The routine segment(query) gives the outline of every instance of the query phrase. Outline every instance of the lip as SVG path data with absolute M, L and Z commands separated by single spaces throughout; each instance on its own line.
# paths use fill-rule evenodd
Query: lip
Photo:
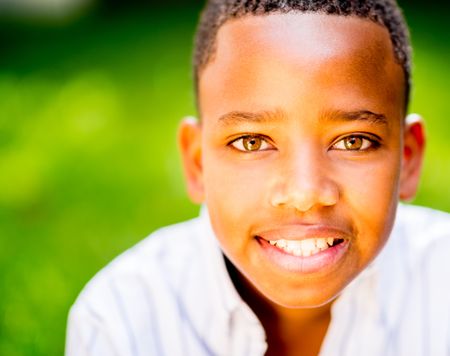
M 345 229 L 338 228 L 325 225 L 286 225 L 273 229 L 261 231 L 253 234 L 267 241 L 280 240 L 280 239 L 291 240 L 296 240 L 298 241 L 313 238 L 326 238 L 331 237 L 338 239 L 349 240 L 350 233 Z
M 291 225 L 263 231 L 254 236 L 259 244 L 266 259 L 269 260 L 270 264 L 284 271 L 300 274 L 327 273 L 335 270 L 337 266 L 343 259 L 351 244 L 350 234 L 343 229 L 322 225 Z M 293 255 L 277 247 L 270 244 L 269 241 L 282 239 L 287 240 L 301 240 L 313 238 L 328 238 L 330 237 L 343 240 L 342 242 L 316 254 L 306 257 Z

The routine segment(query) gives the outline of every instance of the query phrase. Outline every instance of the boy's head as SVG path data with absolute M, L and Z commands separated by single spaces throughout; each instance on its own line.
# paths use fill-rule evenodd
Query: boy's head
M 203 15 L 211 18 L 211 38 L 198 41 L 196 61 L 198 77 L 197 82 L 201 123 L 186 119 L 180 126 L 180 142 L 190 195 L 195 201 L 207 203 L 212 226 L 225 254 L 240 273 L 244 282 L 270 302 L 289 307 L 314 307 L 329 302 L 376 257 L 389 236 L 399 198 L 413 198 L 419 177 L 424 142 L 421 120 L 405 119 L 405 90 L 409 68 L 409 53 L 403 25 L 397 8 L 390 1 L 239 1 L 213 0 Z M 394 35 L 388 28 L 394 24 L 400 30 Z M 234 14 L 219 21 L 219 14 Z M 385 24 L 383 18 L 394 21 Z

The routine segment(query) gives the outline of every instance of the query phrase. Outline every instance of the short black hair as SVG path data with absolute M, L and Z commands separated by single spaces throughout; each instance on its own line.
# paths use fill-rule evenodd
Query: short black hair
M 196 34 L 193 57 L 193 71 L 195 90 L 198 96 L 198 85 L 200 74 L 214 55 L 215 51 L 217 33 L 221 26 L 229 20 L 251 15 L 259 16 L 275 13 L 285 13 L 296 12 L 309 13 L 318 12 L 332 15 L 345 16 L 356 16 L 360 18 L 368 19 L 383 26 L 388 30 L 393 47 L 395 58 L 402 67 L 405 75 L 405 113 L 409 102 L 411 83 L 411 48 L 408 28 L 401 10 L 395 0 L 207 0 L 201 15 Z

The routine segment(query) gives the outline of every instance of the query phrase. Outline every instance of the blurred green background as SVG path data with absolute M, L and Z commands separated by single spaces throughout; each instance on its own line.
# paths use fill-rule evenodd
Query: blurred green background
M 30 12 L 0 6 L 0 325 L 0 355 L 63 355 L 67 311 L 85 283 L 106 263 L 158 227 L 196 216 L 198 209 L 186 198 L 176 143 L 177 123 L 182 116 L 195 113 L 191 84 L 190 61 L 193 33 L 201 4 L 187 1 L 156 6 L 135 1 L 110 1 L 98 1 L 64 12 L 40 12 L 34 9 Z M 450 174 L 449 108 L 450 98 L 448 87 L 450 55 L 450 43 L 445 10 L 439 7 L 423 9 L 423 5 L 401 0 L 410 26 L 415 49 L 414 86 L 411 110 L 423 113 L 427 121 L 429 140 L 424 177 L 416 203 L 450 211 L 450 194 L 447 187 Z

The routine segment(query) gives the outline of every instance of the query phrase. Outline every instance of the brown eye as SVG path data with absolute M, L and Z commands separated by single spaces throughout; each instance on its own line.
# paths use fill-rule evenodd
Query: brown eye
M 363 136 L 355 135 L 353 136 L 348 136 L 341 139 L 331 147 L 336 150 L 347 151 L 363 151 L 378 147 L 379 143 L 372 139 Z
M 250 151 L 256 151 L 260 149 L 262 144 L 262 139 L 259 137 L 254 137 L 250 136 L 242 139 L 243 140 L 242 143 L 245 150 Z
M 248 152 L 255 152 L 269 150 L 274 147 L 263 137 L 255 135 L 248 135 L 238 138 L 229 144 L 239 151 Z
M 344 138 L 344 145 L 347 150 L 360 150 L 363 145 L 363 138 L 354 136 L 349 136 L 351 137 Z
M 366 151 L 380 146 L 380 144 L 374 137 L 373 139 L 362 135 L 354 135 L 352 136 L 347 136 L 342 138 L 338 141 L 332 146 L 333 149 L 341 151 Z

